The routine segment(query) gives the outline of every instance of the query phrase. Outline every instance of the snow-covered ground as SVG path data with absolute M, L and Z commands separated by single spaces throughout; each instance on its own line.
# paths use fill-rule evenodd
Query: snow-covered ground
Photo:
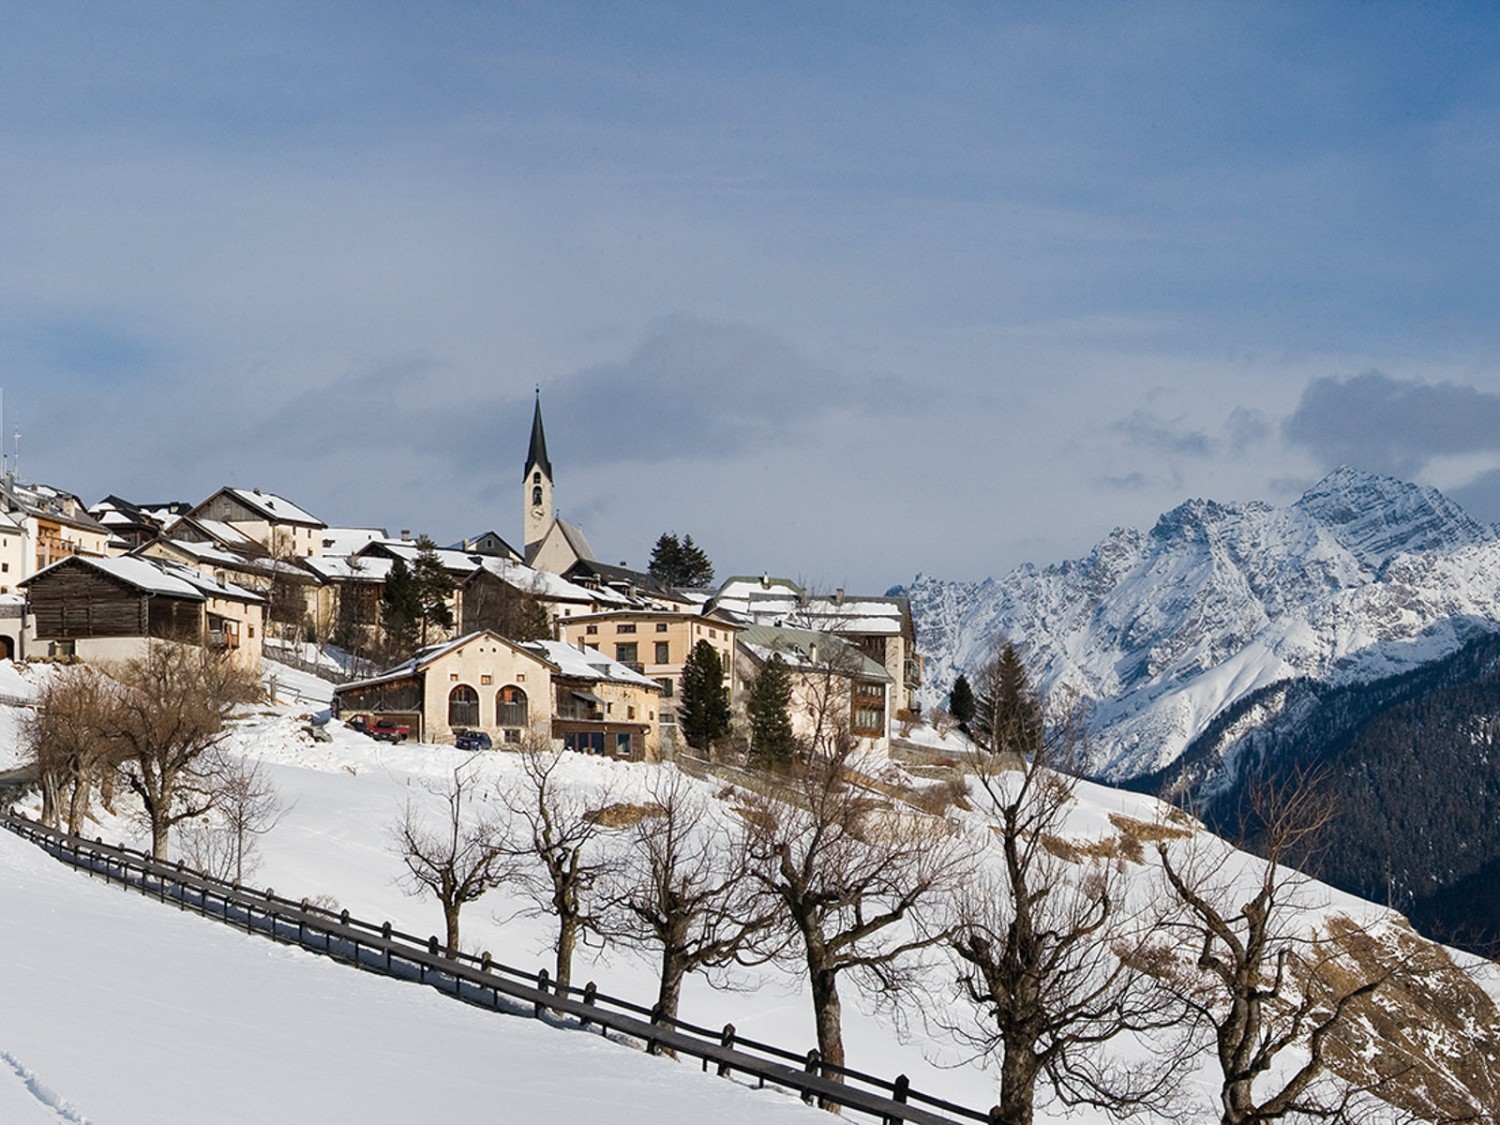
M 785 1095 L 753 1091 L 585 1034 L 468 1008 L 422 987 L 371 977 L 130 895 L 71 871 L 15 838 L 0 832 L 0 962 L 11 972 L 0 998 L 0 1122 L 390 1121 L 494 1121 L 581 1114 L 614 1122 L 811 1120 L 812 1111 Z M 469 755 L 444 747 L 378 744 L 333 722 L 330 743 L 312 741 L 305 717 L 327 705 L 329 684 L 298 671 L 273 665 L 276 700 L 242 725 L 235 748 L 266 765 L 285 805 L 284 818 L 261 843 L 260 867 L 250 881 L 292 898 L 326 896 L 357 916 L 416 934 L 441 933 L 438 905 L 403 893 L 389 830 L 408 802 L 437 803 L 433 792 L 461 762 L 496 783 L 519 767 L 515 755 Z M 908 1074 L 915 1088 L 984 1110 L 996 1100 L 996 1070 L 963 1064 L 957 1047 L 927 1035 L 917 1011 L 899 1036 L 890 1016 L 863 1005 L 850 984 L 844 990 L 848 1064 L 876 1075 Z M 721 992 L 692 977 L 683 994 L 681 1017 L 704 1026 L 733 1022 L 742 1035 L 801 1051 L 815 1044 L 808 998 L 795 971 L 772 967 L 739 982 L 754 989 Z M 521 902 L 498 890 L 463 909 L 463 946 L 531 971 L 551 963 L 547 921 L 519 915 Z M 1149 798 L 1084 783 L 1067 827 L 1071 837 L 1103 839 L 1116 833 L 1111 814 L 1150 823 L 1159 810 Z M 649 1005 L 655 994 L 654 964 L 626 953 L 584 950 L 574 980 L 595 980 L 602 991 Z M 610 786 L 617 801 L 643 800 L 654 767 L 566 755 L 562 769 L 573 785 Z M 12 763 L 21 709 L 0 705 L 0 770 Z M 1372 918 L 1382 913 L 1368 904 L 1316 887 L 1320 907 Z M 14 672 L 0 661 L 0 693 L 23 695 L 41 671 Z M 129 822 L 110 819 L 88 832 L 140 845 L 145 836 Z M 1068 1120 L 1089 1123 L 1108 1119 L 1087 1111 Z M 1209 1107 L 1208 1090 L 1198 1081 L 1199 1105 Z

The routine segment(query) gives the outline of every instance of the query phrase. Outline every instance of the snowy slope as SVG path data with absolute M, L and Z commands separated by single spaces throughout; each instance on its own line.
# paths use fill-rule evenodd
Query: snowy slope
M 1086 557 L 1039 570 L 1030 566 L 978 583 L 956 583 L 920 576 L 901 592 L 910 597 L 926 665 L 924 703 L 940 704 L 958 671 L 980 667 L 996 637 L 1007 637 L 1021 648 L 1042 687 L 1078 698 L 1092 708 L 1092 764 L 1101 776 L 1127 779 L 1168 765 L 1227 704 L 1271 682 L 1298 675 L 1338 680 L 1381 676 L 1448 654 L 1480 629 L 1493 629 L 1500 618 L 1500 539 L 1435 490 L 1344 468 L 1331 474 L 1290 507 L 1191 500 L 1163 516 L 1151 530 L 1116 529 Z

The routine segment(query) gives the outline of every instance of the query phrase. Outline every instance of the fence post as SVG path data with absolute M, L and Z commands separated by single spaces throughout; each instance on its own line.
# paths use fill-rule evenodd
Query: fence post
M 735 1026 L 731 1023 L 726 1023 L 721 1031 L 720 1046 L 726 1050 L 733 1050 L 736 1034 Z M 719 1077 L 729 1077 L 731 1068 L 727 1060 L 719 1063 L 717 1072 Z
M 540 992 L 546 994 L 549 989 L 549 974 L 547 968 L 543 968 L 538 971 L 537 978 L 537 985 Z M 535 1005 L 534 1015 L 540 1019 L 544 1006 L 539 1000 Z
M 817 1075 L 820 1069 L 821 1055 L 817 1048 L 812 1048 L 807 1052 L 805 1067 L 805 1072 L 810 1075 Z M 816 1097 L 811 1090 L 806 1090 L 801 1097 L 806 1104 L 812 1104 Z
M 893 1085 L 892 1100 L 899 1104 L 907 1103 L 910 1084 L 908 1075 L 902 1074 L 897 1076 Z M 904 1118 L 898 1114 L 892 1114 L 884 1118 L 886 1125 L 901 1125 Z
M 385 970 L 388 975 L 392 973 L 392 959 L 390 945 L 392 927 L 389 920 L 384 920 L 382 927 L 382 938 L 385 943 Z
M 595 982 L 591 980 L 586 983 L 583 994 L 582 1000 L 585 1005 L 592 1006 L 595 1004 L 597 995 L 597 987 Z M 592 1021 L 587 1016 L 581 1017 L 581 1027 L 586 1029 Z
M 660 1026 L 663 1015 L 660 1003 L 653 1006 L 649 1019 L 653 1030 L 653 1035 L 647 1040 L 646 1051 L 648 1055 L 656 1055 L 660 1053 L 660 1045 L 654 1033 L 656 1028 Z

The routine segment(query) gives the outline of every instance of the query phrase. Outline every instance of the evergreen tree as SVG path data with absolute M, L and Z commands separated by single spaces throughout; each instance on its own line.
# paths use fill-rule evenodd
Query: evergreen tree
M 501 634 L 518 643 L 539 640 L 552 640 L 552 618 L 546 606 L 535 594 L 524 592 L 518 600 L 511 630 Z
M 416 645 L 418 625 L 421 614 L 421 602 L 412 573 L 403 560 L 398 558 L 393 563 L 387 575 L 381 601 L 381 622 L 385 635 L 387 656 L 408 655 Z
M 976 708 L 973 723 L 975 736 L 994 753 L 1008 752 L 1031 756 L 1042 746 L 1043 730 L 1040 700 L 1030 685 L 1024 664 L 1013 646 L 1007 643 L 982 672 L 982 686 L 976 697 Z
M 434 542 L 424 534 L 417 541 L 419 553 L 411 572 L 414 595 L 418 607 L 417 620 L 420 624 L 421 644 L 427 644 L 429 625 L 449 631 L 453 628 L 452 610 L 448 600 L 454 591 L 456 584 L 441 562 Z
M 669 585 L 680 587 L 703 587 L 712 584 L 714 569 L 708 557 L 689 535 L 680 540 L 674 531 L 661 535 L 654 546 L 648 568 L 649 573 Z
M 970 723 L 974 720 L 976 703 L 973 691 L 965 675 L 961 672 L 956 678 L 950 693 L 948 711 L 964 733 L 968 733 Z
M 789 765 L 794 759 L 797 746 L 789 714 L 792 691 L 791 674 L 780 654 L 773 654 L 761 669 L 749 696 L 747 710 L 750 728 L 750 754 L 753 762 L 762 767 Z
M 700 640 L 694 647 L 683 667 L 681 699 L 678 710 L 678 721 L 683 735 L 689 746 L 706 752 L 730 730 L 730 706 L 729 693 L 724 681 L 724 666 L 717 651 L 707 640 Z

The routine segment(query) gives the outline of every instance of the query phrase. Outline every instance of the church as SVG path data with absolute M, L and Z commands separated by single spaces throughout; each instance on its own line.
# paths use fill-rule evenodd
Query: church
M 554 503 L 554 480 L 552 467 L 548 456 L 538 388 L 529 447 L 523 477 L 523 507 L 524 563 L 532 568 L 562 575 L 573 569 L 579 562 L 595 562 L 595 556 L 581 529 L 556 515 Z

